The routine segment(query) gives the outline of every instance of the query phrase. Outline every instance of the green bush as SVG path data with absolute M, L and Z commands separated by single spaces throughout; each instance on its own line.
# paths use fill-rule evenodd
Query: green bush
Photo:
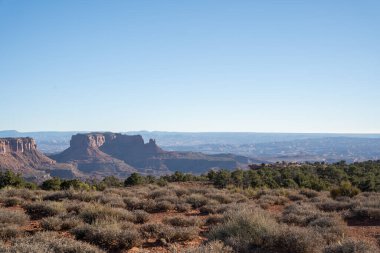
M 127 186 L 132 186 L 141 185 L 145 183 L 144 177 L 143 177 L 138 173 L 132 173 L 124 182 L 124 186 L 129 187 Z
M 5 187 L 8 186 L 19 188 L 25 186 L 27 182 L 21 176 L 21 174 L 16 174 L 12 171 L 10 170 L 6 170 L 8 171 L 0 171 L 0 189 Z
M 340 186 L 336 188 L 333 188 L 330 192 L 331 196 L 335 199 L 338 197 L 344 196 L 351 197 L 351 198 L 360 193 L 360 190 L 356 187 L 352 186 L 350 182 L 346 181 L 344 182 L 342 182 Z
M 60 190 L 61 188 L 61 183 L 62 183 L 60 178 L 55 178 L 57 177 L 50 179 L 44 181 L 41 185 L 41 189 L 46 190 Z

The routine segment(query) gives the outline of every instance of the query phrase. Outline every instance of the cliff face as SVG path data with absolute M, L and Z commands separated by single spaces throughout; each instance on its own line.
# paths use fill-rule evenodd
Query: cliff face
M 145 143 L 141 135 L 126 135 L 115 133 L 91 133 L 87 134 L 79 134 L 72 136 L 69 148 L 59 154 L 50 157 L 59 162 L 67 162 L 75 165 L 82 172 L 92 176 L 99 176 L 114 175 L 123 177 L 133 172 L 138 171 L 157 175 L 166 174 L 177 170 L 181 171 L 199 173 L 204 172 L 211 168 L 224 168 L 229 169 L 236 168 L 238 163 L 232 157 L 214 157 L 199 153 L 183 152 L 170 152 L 162 150 L 152 139 Z
M 34 139 L 26 137 L 27 138 L 4 138 L 0 139 L 0 154 L 4 154 L 3 155 L 11 153 L 17 153 L 30 152 L 36 150 L 37 146 L 34 140 Z
M 23 175 L 25 177 L 30 178 L 36 181 L 42 181 L 50 177 L 50 172 L 59 173 L 63 172 L 70 177 L 75 177 L 81 174 L 77 171 L 73 171 L 74 168 L 68 164 L 58 164 L 53 160 L 46 156 L 38 150 L 34 139 L 27 137 L 21 138 L 0 138 L 0 170 L 12 170 Z

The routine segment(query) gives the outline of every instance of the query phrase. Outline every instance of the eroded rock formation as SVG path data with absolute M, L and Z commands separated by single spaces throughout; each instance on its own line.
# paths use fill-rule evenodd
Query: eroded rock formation
M 179 171 L 199 173 L 204 172 L 212 168 L 225 168 L 229 169 L 236 168 L 239 164 L 233 157 L 220 155 L 214 156 L 191 152 L 170 152 L 162 150 L 152 139 L 145 143 L 141 135 L 127 135 L 105 132 L 107 133 L 100 133 L 78 134 L 72 136 L 69 148 L 59 154 L 50 157 L 56 161 L 74 164 L 81 172 L 94 176 L 101 176 L 110 175 L 125 176 L 135 171 L 157 175 L 166 174 L 177 170 Z

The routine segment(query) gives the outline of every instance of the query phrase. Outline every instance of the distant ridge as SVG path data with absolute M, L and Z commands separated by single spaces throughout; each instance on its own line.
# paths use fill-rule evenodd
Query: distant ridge
M 101 133 L 78 134 L 72 136 L 69 148 L 58 154 L 50 155 L 51 158 L 59 162 L 69 163 L 74 165 L 83 173 L 93 176 L 118 175 L 116 176 L 124 177 L 132 172 L 137 171 L 148 174 L 159 175 L 170 173 L 178 170 L 184 172 L 201 173 L 213 168 L 220 168 L 233 169 L 240 166 L 247 166 L 250 160 L 245 157 L 230 155 L 222 155 L 214 156 L 193 152 L 169 152 L 160 148 L 152 138 L 145 144 L 141 135 L 127 135 L 107 132 Z

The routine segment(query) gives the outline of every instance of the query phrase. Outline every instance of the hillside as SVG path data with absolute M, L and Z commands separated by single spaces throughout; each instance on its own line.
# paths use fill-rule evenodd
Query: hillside
M 26 137 L 27 138 L 0 138 L 0 170 L 7 170 L 9 169 L 15 172 L 20 173 L 25 177 L 37 181 L 41 181 L 50 177 L 51 176 L 59 176 L 65 178 L 80 177 L 83 175 L 69 164 L 60 164 L 46 156 L 38 150 L 34 139 Z

